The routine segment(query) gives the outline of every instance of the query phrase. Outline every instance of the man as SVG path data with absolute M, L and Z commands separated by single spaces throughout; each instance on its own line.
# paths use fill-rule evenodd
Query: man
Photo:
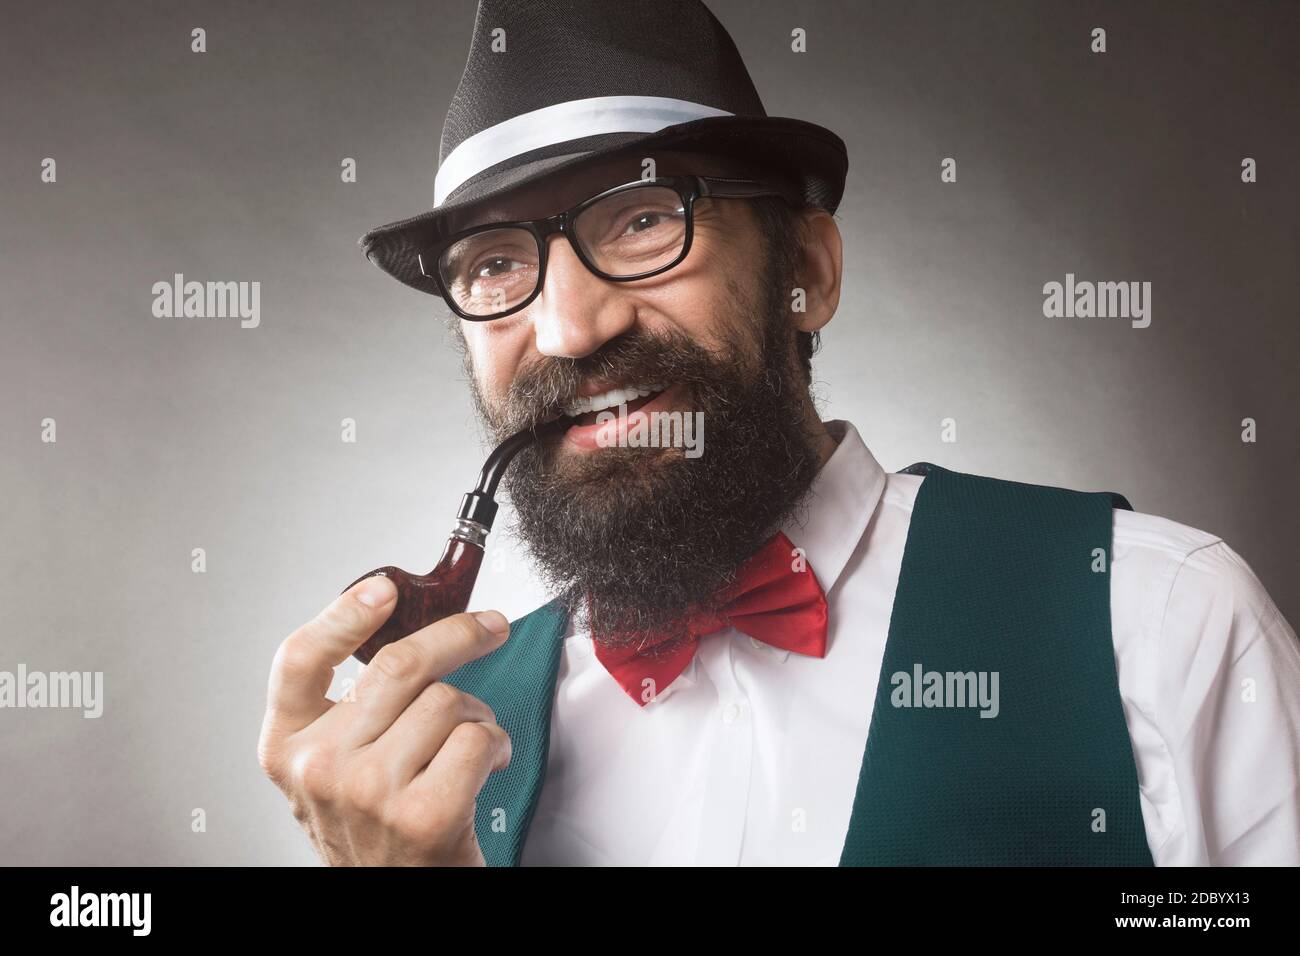
M 506 478 L 524 539 L 559 598 L 510 627 L 499 612 L 455 615 L 383 648 L 359 680 L 354 701 L 326 700 L 331 673 L 392 613 L 396 590 L 381 576 L 360 583 L 284 641 L 273 665 L 259 756 L 327 863 L 442 864 L 1243 864 L 1300 862 L 1300 647 L 1244 561 L 1212 535 L 1129 509 L 1124 499 L 962 475 L 926 465 L 886 475 L 849 422 L 821 422 L 808 391 L 814 338 L 837 311 L 843 261 L 834 215 L 848 165 L 841 140 L 820 126 L 767 116 L 729 36 L 701 3 L 481 2 L 465 72 L 445 123 L 433 211 L 374 230 L 363 239 L 367 256 L 403 283 L 443 297 L 457 322 L 479 411 L 498 436 L 568 414 L 576 423 L 520 455 Z M 677 426 L 677 447 L 646 446 L 647 422 Z M 687 454 L 686 422 L 703 422 L 701 455 Z

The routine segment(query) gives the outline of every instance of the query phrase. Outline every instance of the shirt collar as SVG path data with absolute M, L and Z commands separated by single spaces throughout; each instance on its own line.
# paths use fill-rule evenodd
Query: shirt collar
M 783 525 L 782 530 L 795 546 L 801 548 L 823 591 L 829 595 L 858 545 L 875 511 L 886 484 L 886 474 L 851 423 L 843 420 L 824 422 L 825 429 L 837 442 L 837 448 L 817 474 L 809 493 L 794 516 Z

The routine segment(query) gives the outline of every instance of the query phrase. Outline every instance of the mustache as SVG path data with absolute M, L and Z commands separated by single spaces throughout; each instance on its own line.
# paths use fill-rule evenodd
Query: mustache
M 717 379 L 717 368 L 724 360 L 682 333 L 676 331 L 656 333 L 634 330 L 612 340 L 590 355 L 577 358 L 543 356 L 520 367 L 505 396 L 490 416 L 495 430 L 502 432 L 534 427 L 562 415 L 565 407 L 578 398 L 583 385 L 592 380 L 628 383 L 684 384 L 695 389 L 704 389 Z

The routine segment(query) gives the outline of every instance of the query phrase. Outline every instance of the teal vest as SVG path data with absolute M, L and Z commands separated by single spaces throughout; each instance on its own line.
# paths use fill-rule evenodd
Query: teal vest
M 905 470 L 924 475 L 914 507 L 841 865 L 1152 865 L 1141 814 L 1136 768 L 1119 695 L 1110 627 L 1109 578 L 1113 507 L 1131 508 L 1120 495 L 1079 492 L 968 475 L 921 463 Z M 450 674 L 445 680 L 487 702 L 512 740 L 512 762 L 488 778 L 477 800 L 476 833 L 489 865 L 517 865 L 545 777 L 557 670 L 567 619 L 555 601 L 515 622 L 506 645 Z M 923 702 L 899 675 L 997 673 L 997 717 L 981 717 L 977 706 L 901 706 Z

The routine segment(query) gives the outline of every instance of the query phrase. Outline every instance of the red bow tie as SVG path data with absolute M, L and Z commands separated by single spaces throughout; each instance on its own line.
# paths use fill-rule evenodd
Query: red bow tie
M 679 676 L 694 656 L 701 637 L 732 627 L 751 637 L 779 648 L 821 658 L 826 652 L 828 613 L 825 595 L 811 568 L 783 533 L 779 533 L 740 567 L 736 583 L 726 592 L 719 612 L 696 614 L 689 619 L 685 636 L 628 647 L 609 647 L 596 643 L 595 655 L 635 702 L 644 705 Z

